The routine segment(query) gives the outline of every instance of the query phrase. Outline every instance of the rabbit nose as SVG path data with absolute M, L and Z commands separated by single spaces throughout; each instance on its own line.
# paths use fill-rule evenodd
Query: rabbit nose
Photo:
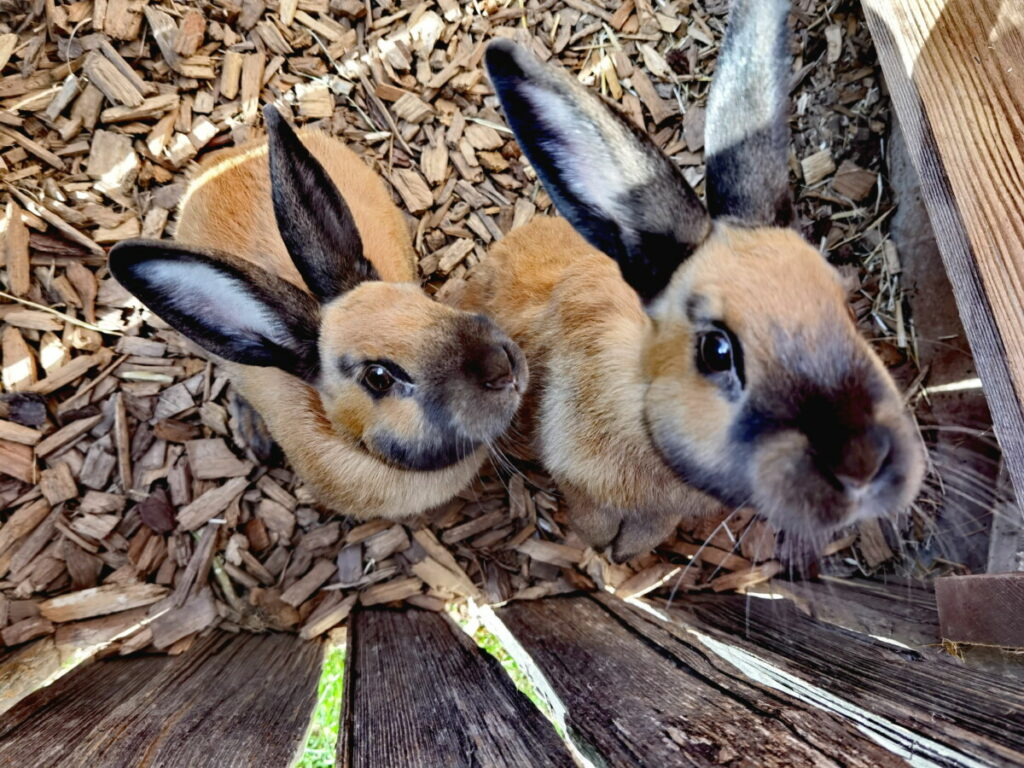
M 892 438 L 889 430 L 881 427 L 874 427 L 855 436 L 846 443 L 843 454 L 839 461 L 832 469 L 833 477 L 848 491 L 860 491 L 872 483 L 880 473 L 892 451 Z
M 512 356 L 504 345 L 492 345 L 482 352 L 472 369 L 472 374 L 479 384 L 489 390 L 504 390 L 512 387 L 516 384 L 515 373 L 515 367 Z

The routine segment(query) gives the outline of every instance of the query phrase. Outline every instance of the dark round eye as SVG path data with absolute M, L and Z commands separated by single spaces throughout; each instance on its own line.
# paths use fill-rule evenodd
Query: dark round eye
M 720 373 L 730 371 L 733 367 L 733 354 L 732 345 L 728 335 L 721 331 L 711 331 L 700 336 L 698 343 L 699 364 L 704 373 Z
M 390 390 L 394 384 L 395 380 L 391 373 L 383 366 L 374 364 L 367 367 L 362 377 L 362 381 L 365 386 L 372 391 L 379 394 L 383 394 Z

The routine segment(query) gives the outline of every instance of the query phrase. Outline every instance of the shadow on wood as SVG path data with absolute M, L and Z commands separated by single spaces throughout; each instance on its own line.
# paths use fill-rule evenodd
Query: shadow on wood
M 807 618 L 785 600 L 764 600 L 722 595 L 713 600 L 694 596 L 666 614 L 673 620 L 665 624 L 653 616 L 601 599 L 623 617 L 628 609 L 644 620 L 664 626 L 681 639 L 698 641 L 746 675 L 828 711 L 845 716 L 863 732 L 896 753 L 915 758 L 922 765 L 963 766 L 1019 766 L 1024 764 L 1024 695 L 1018 682 L 1008 677 L 970 669 L 948 657 L 925 656 L 909 648 L 891 645 Z
M 250 766 L 269 768 L 289 765 L 302 744 L 315 702 L 322 657 L 322 645 L 281 634 L 229 634 L 216 632 L 182 655 L 108 659 L 86 665 L 23 700 L 0 719 L 0 767 L 51 766 L 94 768 L 219 768 Z
M 495 612 L 508 646 L 517 642 L 520 664 L 544 676 L 540 685 L 554 695 L 553 709 L 559 714 L 572 741 L 593 764 L 612 766 L 806 766 L 843 766 L 867 768 L 905 764 L 872 742 L 848 721 L 744 678 L 730 665 L 711 654 L 697 641 L 617 600 L 582 596 L 511 603 Z
M 344 709 L 338 747 L 338 765 L 353 768 L 396 766 L 404 768 L 456 768 L 462 766 L 570 768 L 574 763 L 562 740 L 537 708 L 515 687 L 496 659 L 479 649 L 447 616 L 425 611 L 373 609 L 355 612 L 349 626 Z

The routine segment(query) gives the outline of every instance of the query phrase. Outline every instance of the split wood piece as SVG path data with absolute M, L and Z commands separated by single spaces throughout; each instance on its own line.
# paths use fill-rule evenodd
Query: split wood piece
M 756 766 L 841 765 L 862 767 L 904 764 L 863 736 L 853 724 L 737 676 L 729 666 L 710 655 L 696 640 L 677 637 L 613 597 L 604 605 L 587 596 L 511 603 L 495 612 L 498 621 L 488 623 L 529 676 L 548 701 L 565 731 L 581 753 L 599 757 L 591 762 L 610 766 L 657 765 L 717 766 L 734 761 Z
M 49 394 L 75 381 L 95 367 L 104 365 L 109 362 L 113 354 L 109 349 L 104 347 L 94 354 L 79 356 L 57 369 L 50 375 L 27 388 L 27 391 L 34 392 L 38 394 Z
M 294 607 L 301 605 L 335 573 L 337 567 L 332 561 L 320 558 L 306 574 L 282 593 L 281 600 Z
M 417 577 L 402 578 L 372 585 L 360 593 L 360 603 L 366 607 L 403 600 L 421 592 L 423 582 Z
M 326 602 L 311 613 L 299 632 L 301 638 L 305 640 L 313 639 L 341 623 L 348 617 L 358 598 L 358 594 L 351 594 L 343 599 L 330 603 Z
M 245 476 L 252 469 L 252 465 L 237 458 L 227 446 L 223 439 L 219 438 L 190 440 L 185 444 L 193 477 L 204 480 L 228 478 Z
M 871 737 L 900 756 L 935 765 L 969 765 L 1018 766 L 1024 763 L 1024 731 L 1018 726 L 1024 717 L 1024 693 L 1012 677 L 977 671 L 938 655 L 928 656 L 817 622 L 803 615 L 789 601 L 750 599 L 733 595 L 689 596 L 685 607 L 665 611 L 675 622 L 672 632 L 699 639 L 707 650 L 764 683 L 784 687 L 786 692 L 828 711 L 846 716 L 870 733 Z
M 245 477 L 236 477 L 223 484 L 208 491 L 192 502 L 179 510 L 177 519 L 179 527 L 183 530 L 188 531 L 197 529 L 221 513 L 245 490 L 249 482 Z
M 136 107 L 143 103 L 144 98 L 131 79 L 127 77 L 108 59 L 98 52 L 94 51 L 87 55 L 83 69 L 91 84 L 95 85 L 103 94 L 108 99 L 116 104 L 132 107 Z
M 4 440 L 30 446 L 34 446 L 42 439 L 42 435 L 38 430 L 10 421 L 0 419 L 0 440 Z
M 1024 197 L 1024 146 L 1019 140 L 1020 115 L 1024 112 L 1024 99 L 1018 68 L 1006 66 L 1024 47 L 1024 18 L 1009 12 L 1003 0 L 980 0 L 972 4 L 939 0 L 864 0 L 863 8 L 912 162 L 921 181 L 922 194 L 991 410 L 997 434 L 1018 498 L 1024 497 L 1024 311 L 1020 287 L 1024 282 L 1024 236 L 1019 227 Z
M 935 580 L 935 588 L 942 640 L 1002 647 L 1024 648 L 1024 572 L 942 577 Z
M 315 703 L 323 646 L 284 634 L 213 633 L 183 655 L 109 659 L 81 667 L 49 687 L 37 691 L 0 718 L 0 765 L 60 765 L 69 768 L 125 768 L 138 765 L 141 754 L 163 768 L 249 764 L 250 758 L 268 766 L 287 765 L 296 754 L 304 738 Z
M 168 590 L 161 585 L 143 583 L 112 584 L 65 594 L 46 600 L 39 604 L 40 615 L 55 622 L 71 621 L 124 611 L 154 603 L 167 595 Z
M 149 627 L 152 634 L 153 646 L 161 650 L 166 649 L 183 638 L 206 629 L 214 624 L 218 617 L 216 604 L 211 590 L 207 587 L 200 590 L 178 607 L 167 610 L 162 610 L 172 601 L 155 606 L 159 614 L 154 618 Z
M 574 766 L 574 762 L 556 732 L 533 704 L 515 687 L 496 659 L 480 649 L 447 616 L 425 611 L 358 610 L 350 619 L 342 720 L 336 762 L 345 768 L 368 768 L 386 765 L 426 768 L 438 766 Z
M 8 475 L 29 484 L 36 482 L 37 477 L 35 460 L 31 446 L 0 439 L 0 475 Z
M 8 200 L 2 220 L 0 218 L 0 265 L 6 267 L 8 291 L 17 296 L 25 296 L 31 288 L 28 230 L 23 221 L 21 209 L 13 200 Z

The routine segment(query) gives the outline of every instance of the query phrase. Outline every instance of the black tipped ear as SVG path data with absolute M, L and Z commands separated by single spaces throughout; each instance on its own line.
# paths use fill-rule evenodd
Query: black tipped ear
M 709 95 L 705 131 L 708 206 L 713 217 L 731 217 L 752 225 L 788 226 L 794 217 L 789 181 L 788 160 L 790 137 L 788 126 L 791 57 L 788 26 L 789 0 L 734 0 Z
M 109 266 L 112 274 L 123 286 L 166 322 L 211 353 L 230 361 L 248 365 L 277 367 L 308 381 L 315 381 L 319 372 L 317 341 L 319 330 L 319 307 L 313 297 L 291 284 L 244 260 L 225 253 L 198 249 L 162 241 L 141 239 L 120 242 L 110 251 Z
M 378 279 L 375 269 L 364 256 L 361 238 L 349 208 L 324 168 L 312 155 L 275 107 L 267 105 L 263 112 L 268 132 L 269 159 L 273 206 L 280 235 L 298 270 L 309 288 L 322 303 L 327 302 L 364 281 Z
M 543 65 L 531 54 L 505 39 L 492 41 L 486 51 L 486 67 L 513 132 L 558 209 L 587 240 L 618 261 L 624 278 L 646 301 L 654 297 L 667 284 L 675 270 L 707 236 L 710 224 L 707 212 L 674 163 L 646 135 L 564 71 Z

